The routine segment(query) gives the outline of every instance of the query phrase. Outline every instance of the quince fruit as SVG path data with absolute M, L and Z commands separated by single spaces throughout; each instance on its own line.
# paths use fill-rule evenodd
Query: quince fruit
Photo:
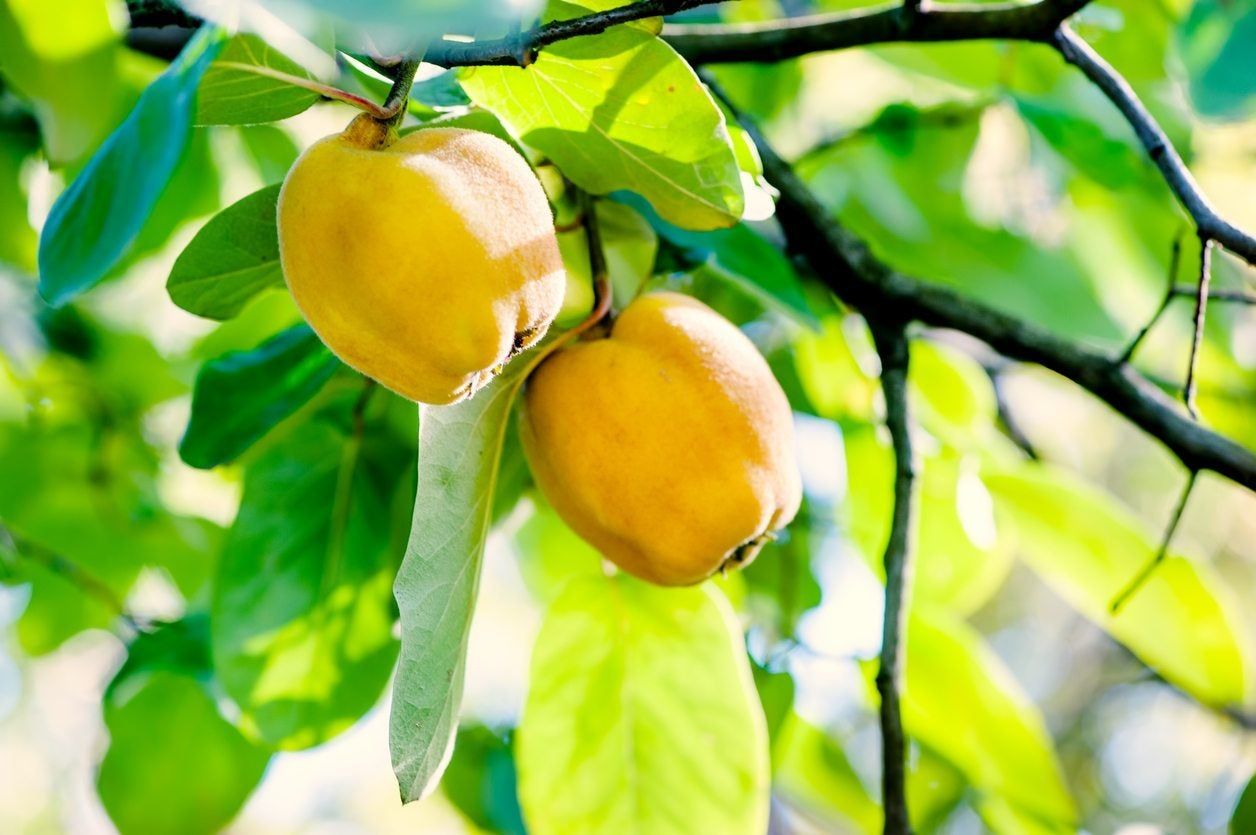
M 298 159 L 284 181 L 277 206 L 282 273 L 301 312 L 326 345 L 347 364 L 407 398 L 428 404 L 447 404 L 472 396 L 512 357 L 542 338 L 561 307 L 565 280 L 549 205 L 540 183 L 524 159 L 504 141 L 483 132 L 449 128 L 424 128 L 397 139 L 394 131 L 364 113 L 343 132 L 317 141 Z
M 788 401 L 764 359 L 741 331 L 703 303 L 676 293 L 660 292 L 640 296 L 621 313 L 605 338 L 577 342 L 545 359 L 529 378 L 524 396 L 521 435 L 526 455 L 539 486 L 559 514 L 575 531 L 626 572 L 660 585 L 692 585 L 720 570 L 750 562 L 767 539 L 795 516 L 802 495 Z

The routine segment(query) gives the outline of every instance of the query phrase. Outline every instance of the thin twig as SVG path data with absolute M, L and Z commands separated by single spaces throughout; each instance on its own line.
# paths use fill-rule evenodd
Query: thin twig
M 18 559 L 24 559 L 61 577 L 87 595 L 97 600 L 137 633 L 146 630 L 140 621 L 128 611 L 122 600 L 108 584 L 80 565 L 56 552 L 18 534 L 0 523 L 0 544 Z
M 463 41 L 441 40 L 432 44 L 425 60 L 444 67 L 464 66 L 527 66 L 534 61 L 538 52 L 548 46 L 572 38 L 600 34 L 613 26 L 654 17 L 666 16 L 688 9 L 715 3 L 722 0 L 641 0 L 635 2 L 591 14 L 565 20 L 557 20 L 502 38 L 479 41 Z
M 1158 308 L 1131 341 L 1118 359 L 1118 363 L 1123 364 L 1128 363 L 1141 343 L 1166 311 L 1175 294 L 1174 289 L 1181 256 L 1181 233 L 1174 238 L 1171 253 L 1168 274 L 1167 289 Z
M 902 725 L 900 694 L 902 685 L 906 622 L 914 546 L 917 498 L 916 465 L 911 440 L 911 417 L 907 394 L 910 351 L 904 322 L 869 318 L 868 322 L 881 360 L 881 379 L 885 402 L 885 413 L 895 458 L 894 499 L 891 530 L 884 554 L 885 600 L 881 651 L 876 683 L 880 698 L 880 718 L 882 745 L 882 793 L 885 835 L 904 835 L 911 832 L 906 793 L 906 741 Z
M 1212 241 L 1201 232 L 1200 237 L 1200 263 L 1193 323 L 1193 331 L 1183 396 L 1186 407 L 1190 414 L 1198 420 L 1199 416 L 1196 403 L 1197 373 L 1199 354 L 1203 340 L 1211 270 L 1211 257 Z
M 1191 470 L 1161 541 L 1159 548 L 1153 557 L 1127 584 L 1111 601 L 1110 611 L 1113 616 L 1117 615 L 1133 594 L 1143 586 L 1157 567 L 1164 561 L 1197 480 L 1198 473 Z
M 1226 303 L 1233 303 L 1251 306 L 1256 306 L 1256 295 L 1242 290 L 1219 290 L 1213 289 L 1208 292 L 1208 298 L 1209 302 Z M 1198 292 L 1197 286 L 1185 285 L 1179 285 L 1173 289 L 1174 295 L 1195 297 Z
M 1256 238 L 1223 219 L 1203 194 L 1186 165 L 1162 129 L 1123 77 L 1081 38 L 1066 26 L 1061 26 L 1051 41 L 1063 58 L 1075 66 L 1112 101 L 1125 118 L 1183 207 L 1192 218 L 1202 239 L 1215 241 L 1251 264 L 1256 265 Z
M 1029 438 L 1016 418 L 1008 400 L 1004 378 L 1007 362 L 996 365 L 986 365 L 985 369 L 990 380 L 995 398 L 998 421 L 1011 441 L 1023 452 L 1028 459 L 1035 461 L 1042 460 L 1038 450 Z

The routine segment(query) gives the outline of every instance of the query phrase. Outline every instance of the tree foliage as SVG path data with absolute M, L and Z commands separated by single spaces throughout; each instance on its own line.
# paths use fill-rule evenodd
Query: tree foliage
M 1184 697 L 1227 745 L 1256 726 L 1256 560 L 1251 523 L 1256 485 L 1255 227 L 1256 4 L 1240 1 L 1045 0 L 981 4 L 663 0 L 550 2 L 542 9 L 466 2 L 257 2 L 229 21 L 202 3 L 9 0 L 0 6 L 0 579 L 19 606 L 5 640 L 31 666 L 97 629 L 116 634 L 118 663 L 99 705 L 107 738 L 94 780 L 105 812 L 121 832 L 212 832 L 227 826 L 266 779 L 268 763 L 330 742 L 384 703 L 401 800 L 446 803 L 479 830 L 510 833 L 719 832 L 874 830 L 1037 832 L 1102 831 L 1152 817 L 1174 831 L 1217 830 L 1219 794 L 1234 834 L 1256 825 L 1250 757 L 1216 764 L 1212 800 L 1110 773 L 1132 763 L 1102 712 L 1145 686 Z M 342 364 L 304 324 L 284 287 L 276 229 L 277 186 L 303 147 L 364 111 L 379 116 L 407 88 L 401 131 L 456 125 L 506 138 L 536 169 L 554 210 L 569 286 L 557 327 L 468 402 L 419 409 Z M 806 496 L 800 516 L 746 570 L 687 589 L 660 589 L 609 570 L 535 490 L 517 437 L 517 400 L 529 372 L 594 310 L 660 287 L 696 295 L 743 328 L 768 360 L 794 408 Z M 505 572 L 493 550 L 511 552 L 539 623 L 526 698 L 497 716 L 465 715 L 482 573 Z

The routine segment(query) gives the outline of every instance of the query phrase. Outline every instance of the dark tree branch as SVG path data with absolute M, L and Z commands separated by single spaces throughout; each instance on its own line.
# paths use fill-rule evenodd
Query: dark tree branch
M 1201 239 L 1215 241 L 1251 264 L 1256 265 L 1256 238 L 1231 224 L 1219 215 L 1202 193 L 1190 172 L 1162 129 L 1139 99 L 1125 79 L 1082 39 L 1066 26 L 1061 26 L 1053 37 L 1053 43 L 1064 59 L 1075 66 L 1110 99 L 1126 119 L 1184 208 L 1194 221 Z
M 1114 598 L 1110 605 L 1110 610 L 1113 615 L 1118 614 L 1125 604 L 1145 583 L 1157 567 L 1164 561 L 1188 502 L 1196 484 L 1198 473 L 1191 470 L 1157 551 L 1153 557 L 1129 582 Z
M 752 120 L 740 115 L 739 120 L 758 148 L 766 177 L 778 189 L 777 215 L 790 247 L 805 259 L 817 277 L 841 300 L 864 313 L 884 311 L 934 327 L 956 330 L 978 338 L 1009 359 L 1040 365 L 1078 384 L 1166 446 L 1190 470 L 1210 470 L 1256 492 L 1256 453 L 1196 423 L 1179 409 L 1173 400 L 1145 377 L 1112 354 L 1058 337 L 1050 332 L 949 290 L 899 273 L 880 261 L 864 242 L 831 217 L 789 165 L 777 155 Z
M 1201 249 L 1198 282 L 1196 293 L 1196 301 L 1193 318 L 1193 330 L 1183 394 L 1184 403 L 1192 416 L 1198 419 L 1199 415 L 1196 404 L 1197 370 L 1200 349 L 1203 341 L 1207 302 L 1209 298 L 1209 287 L 1211 271 L 1211 256 L 1212 242 L 1201 233 L 1200 238 Z
M 907 835 L 911 830 L 906 794 L 906 740 L 902 725 L 900 698 L 902 680 L 907 606 L 914 549 L 914 532 L 918 492 L 916 482 L 917 467 L 911 442 L 911 419 L 908 398 L 908 370 L 910 353 L 904 320 L 870 317 L 868 321 L 881 362 L 881 380 L 885 403 L 886 422 L 891 438 L 895 461 L 894 498 L 891 530 L 884 554 L 885 587 L 882 643 L 876 684 L 880 697 L 880 720 L 882 744 L 882 793 L 885 835 Z
M 466 42 L 443 40 L 432 43 L 425 60 L 441 66 L 526 66 L 534 60 L 537 52 L 552 44 L 577 37 L 599 34 L 616 25 L 654 17 L 670 15 L 688 9 L 715 3 L 722 0 L 642 0 L 634 3 L 575 18 L 550 22 L 504 38 Z
M 971 5 L 924 6 L 908 15 L 901 4 L 874 9 L 741 24 L 669 24 L 664 27 L 663 38 L 692 63 L 749 62 L 773 62 L 817 52 L 894 42 L 936 42 L 981 39 L 1048 41 L 1063 22 L 1091 0 L 1042 0 L 1032 4 L 1014 3 Z

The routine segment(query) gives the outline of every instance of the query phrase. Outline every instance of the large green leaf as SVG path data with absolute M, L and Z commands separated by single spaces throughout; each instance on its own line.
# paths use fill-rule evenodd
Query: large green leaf
M 393 588 L 401 618 L 401 651 L 393 688 L 390 740 L 393 765 L 404 801 L 418 800 L 434 787 L 444 769 L 455 736 L 462 693 L 466 651 L 486 538 L 491 524 L 495 491 L 511 406 L 538 352 L 534 351 L 512 361 L 500 376 L 473 398 L 450 406 L 424 407 L 421 413 L 418 485 L 409 543 Z
M 99 282 L 132 245 L 177 167 L 189 139 L 197 84 L 221 44 L 222 33 L 208 26 L 196 34 L 169 69 L 147 88 L 129 116 L 105 141 L 67 189 L 57 199 L 50 212 L 41 237 L 38 256 L 40 274 L 39 293 L 52 305 L 62 304 Z
M 908 621 L 903 716 L 905 731 L 958 768 L 983 800 L 1014 808 L 1015 814 L 1043 822 L 1044 826 L 1062 830 L 1074 824 L 1078 817 L 1042 716 L 1000 660 L 970 627 L 940 612 L 915 610 Z
M 741 216 L 744 202 L 740 174 L 722 114 L 688 64 L 642 24 L 617 26 L 595 37 L 573 39 L 546 48 L 529 68 L 479 67 L 462 75 L 462 85 L 474 102 L 497 114 L 519 139 L 552 159 L 567 177 L 584 189 L 600 195 L 623 189 L 642 194 L 666 220 L 684 228 L 705 229 L 730 226 Z M 560 18 L 587 13 L 582 7 L 556 1 L 550 5 Z
M 129 92 L 118 88 L 121 48 L 117 14 L 111 14 L 113 3 L 100 0 L 67 0 L 53 4 L 42 0 L 10 0 L 0 5 L 0 75 L 25 98 L 31 101 L 50 163 L 61 166 L 78 160 L 95 147 L 122 114 Z
M 250 300 L 262 290 L 284 284 L 279 261 L 276 208 L 280 186 L 272 185 L 255 192 L 231 205 L 216 215 L 200 230 L 175 261 L 167 283 L 167 289 L 174 303 L 191 313 L 211 319 L 224 320 L 237 315 Z
M 1028 465 L 1016 470 L 986 476 L 987 483 L 1004 518 L 1015 527 L 1022 559 L 1051 587 L 1082 614 L 1096 623 L 1157 671 L 1207 704 L 1239 705 L 1250 690 L 1252 629 L 1230 596 L 1230 592 L 1209 565 L 1171 553 L 1114 617 L 1109 608 L 1114 599 L 1155 554 L 1157 545 L 1134 517 L 1106 494 L 1059 470 Z
M 520 795 L 529 831 L 536 833 L 708 833 L 761 835 L 767 824 L 769 767 L 766 730 L 738 627 L 726 602 L 712 586 L 665 590 L 620 575 L 572 582 L 548 610 L 533 652 L 530 690 L 518 733 Z
M 279 76 L 287 76 L 310 81 L 315 80 L 312 74 L 253 34 L 243 33 L 232 36 L 206 71 L 200 83 L 195 119 L 197 125 L 255 124 L 277 121 L 303 112 L 319 99 L 318 93 L 290 83 Z
M 197 835 L 218 832 L 235 816 L 262 776 L 271 752 L 250 742 L 219 713 L 214 699 L 195 678 L 160 670 L 113 690 L 105 705 L 105 722 L 111 738 L 97 777 L 97 787 L 104 807 L 122 835 Z
M 230 353 L 205 363 L 197 376 L 188 426 L 179 446 L 180 457 L 191 466 L 207 469 L 234 460 L 282 420 L 290 416 L 319 392 L 341 366 L 340 361 L 327 350 L 308 326 L 301 324 L 279 333 L 252 351 Z
M 376 702 L 392 668 L 396 652 L 390 586 L 394 567 L 392 525 L 389 511 L 407 459 L 391 448 L 373 449 L 371 442 L 342 427 L 354 419 L 322 413 L 300 426 L 248 469 L 239 516 L 229 534 L 215 588 L 211 614 L 214 664 L 219 680 L 242 709 L 244 726 L 274 747 L 296 749 L 318 744 L 348 727 Z

